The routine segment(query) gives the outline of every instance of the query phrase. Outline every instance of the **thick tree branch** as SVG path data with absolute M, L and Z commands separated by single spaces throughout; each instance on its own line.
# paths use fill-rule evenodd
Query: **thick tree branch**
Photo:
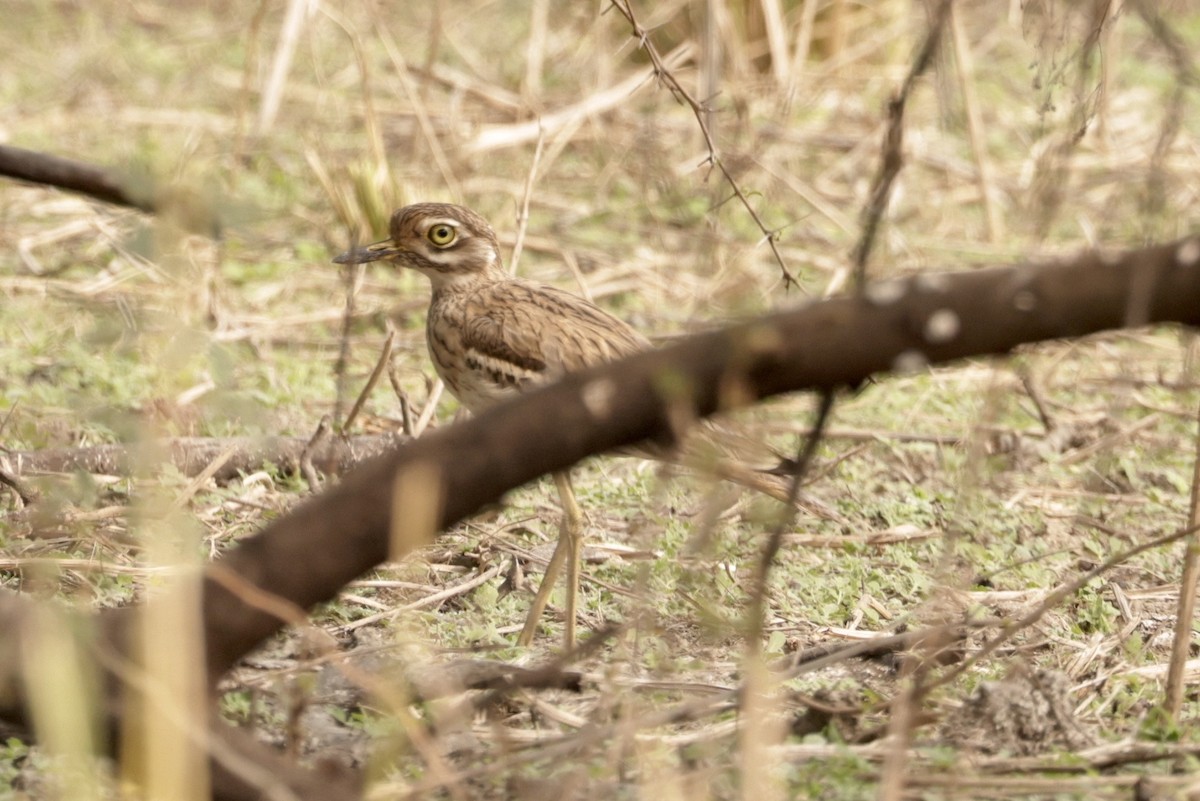
M 138 193 L 130 189 L 110 171 L 95 165 L 6 145 L 0 145 L 0 175 L 80 193 L 112 204 L 126 206 L 150 213 L 157 211 L 153 198 L 145 193 Z
M 189 230 L 216 238 L 229 217 L 230 203 L 226 198 L 219 204 L 216 197 L 207 197 L 203 192 L 187 187 L 161 184 L 149 179 L 137 181 L 122 177 L 119 172 L 83 162 L 6 145 L 0 145 L 0 175 L 82 194 L 112 204 L 133 208 L 148 213 L 168 216 Z

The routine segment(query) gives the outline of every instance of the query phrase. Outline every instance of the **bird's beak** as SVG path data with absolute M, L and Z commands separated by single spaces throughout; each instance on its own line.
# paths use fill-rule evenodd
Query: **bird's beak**
M 389 258 L 403 252 L 394 246 L 393 241 L 389 238 L 369 245 L 365 247 L 345 252 L 334 258 L 333 262 L 339 264 L 361 264 Z

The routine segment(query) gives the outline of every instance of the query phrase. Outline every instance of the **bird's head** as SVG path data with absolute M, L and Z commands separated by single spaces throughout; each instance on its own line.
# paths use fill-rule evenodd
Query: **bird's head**
M 469 209 L 458 205 L 439 203 L 421 203 L 404 207 L 394 212 L 390 220 L 388 238 L 362 248 L 345 252 L 334 259 L 337 264 L 356 264 L 385 261 L 418 270 L 430 278 L 435 288 L 503 274 L 498 241 L 494 231 L 484 218 Z

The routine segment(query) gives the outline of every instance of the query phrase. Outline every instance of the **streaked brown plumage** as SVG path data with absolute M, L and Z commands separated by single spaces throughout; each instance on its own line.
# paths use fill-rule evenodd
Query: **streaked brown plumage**
M 626 356 L 649 347 L 649 342 L 629 325 L 582 298 L 547 285 L 510 276 L 503 268 L 497 236 L 485 219 L 466 207 L 439 203 L 420 203 L 396 210 L 389 223 L 390 239 L 336 257 L 337 263 L 360 263 L 384 260 L 422 272 L 432 281 L 432 296 L 426 323 L 428 349 L 436 370 L 456 399 L 473 412 L 567 373 Z M 558 568 L 569 557 L 566 642 L 573 645 L 582 520 L 565 473 L 555 477 L 565 510 L 564 529 L 520 640 L 529 643 Z

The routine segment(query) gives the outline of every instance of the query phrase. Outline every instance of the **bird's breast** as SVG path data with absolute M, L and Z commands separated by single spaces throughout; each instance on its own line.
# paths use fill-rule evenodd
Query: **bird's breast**
M 437 372 L 450 392 L 470 411 L 477 412 L 520 392 L 537 378 L 533 373 L 508 361 L 480 351 L 466 343 L 463 334 L 469 322 L 465 316 L 452 310 L 435 314 L 432 309 L 427 324 L 427 340 L 429 352 Z

